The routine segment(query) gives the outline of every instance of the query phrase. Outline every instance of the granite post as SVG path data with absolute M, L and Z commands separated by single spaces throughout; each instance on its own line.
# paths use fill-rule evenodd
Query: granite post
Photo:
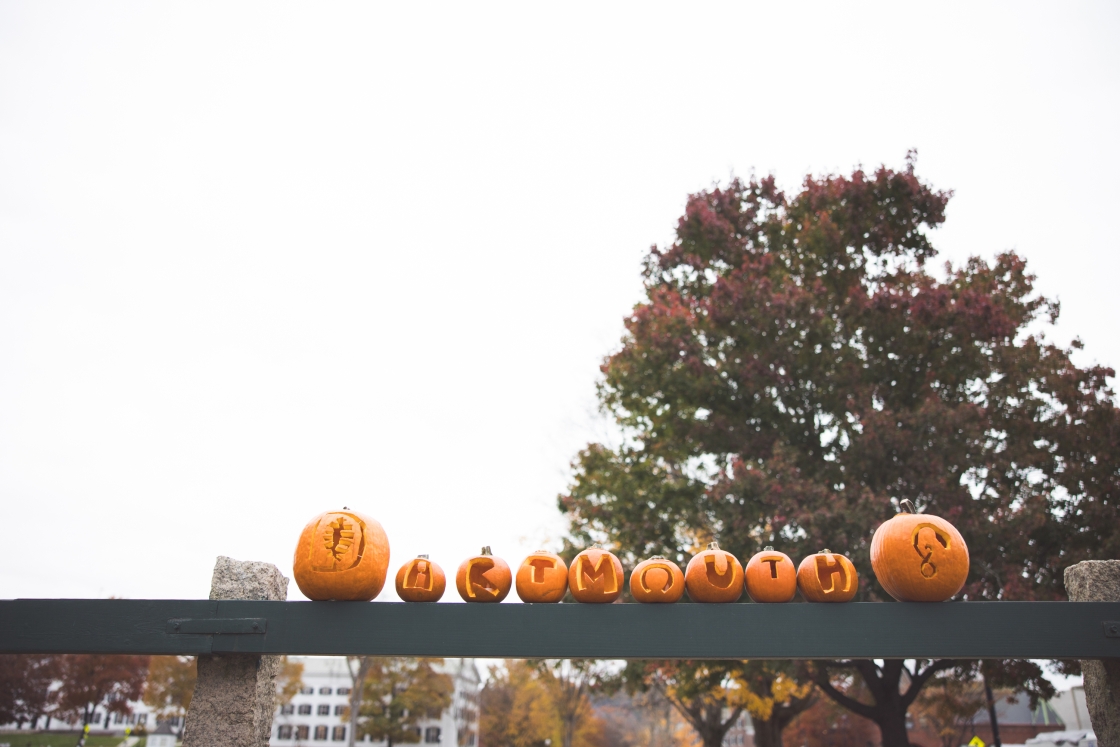
M 224 654 L 197 657 L 198 679 L 183 731 L 183 747 L 266 747 L 269 741 L 273 716 L 276 705 L 275 684 L 281 657 L 276 655 Z M 214 567 L 210 600 L 263 600 L 282 601 L 286 599 L 288 581 L 274 565 L 260 562 L 239 561 L 220 555 Z
M 1082 660 L 1081 664 L 1084 678 L 1084 691 L 1092 725 L 1100 747 L 1120 747 L 1120 659 Z M 1120 560 L 1084 561 L 1065 569 L 1064 577 L 1065 586 L 1071 602 L 1102 601 L 1113 602 L 1120 601 Z

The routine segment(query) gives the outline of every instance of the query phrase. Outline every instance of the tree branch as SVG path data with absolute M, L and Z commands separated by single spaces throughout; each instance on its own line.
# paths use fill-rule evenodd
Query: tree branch
M 908 708 L 914 701 L 926 683 L 936 672 L 951 668 L 956 665 L 956 661 L 948 659 L 940 659 L 932 662 L 929 667 L 911 675 L 911 684 L 907 691 L 902 697 L 902 703 L 904 707 Z
M 813 681 L 823 692 L 835 702 L 848 710 L 878 723 L 879 717 L 879 709 L 860 702 L 837 690 L 829 680 L 827 667 L 822 667 L 820 671 L 812 675 Z

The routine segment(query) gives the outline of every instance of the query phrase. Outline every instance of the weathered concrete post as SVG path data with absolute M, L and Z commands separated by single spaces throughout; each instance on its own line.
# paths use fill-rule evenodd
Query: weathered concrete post
M 1120 747 L 1120 659 L 1083 660 L 1081 664 L 1084 678 L 1084 690 L 1093 728 L 1100 747 Z M 1070 601 L 1120 601 L 1120 560 L 1085 561 L 1067 568 L 1064 575 L 1065 585 Z
M 230 654 L 198 657 L 198 679 L 183 731 L 183 747 L 264 747 L 268 745 L 275 706 L 275 681 L 281 657 L 273 655 Z M 232 600 L 241 599 L 282 601 L 286 599 L 288 581 L 274 565 L 260 562 L 239 561 L 220 555 L 215 565 L 210 596 L 211 600 Z

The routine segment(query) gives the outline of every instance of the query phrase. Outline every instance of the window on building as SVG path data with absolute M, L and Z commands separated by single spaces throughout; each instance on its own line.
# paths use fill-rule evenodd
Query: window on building
M 338 716 L 342 716 L 347 707 L 342 705 L 336 705 L 334 711 L 334 715 Z
M 285 704 L 280 707 L 280 711 L 281 715 L 290 715 L 295 713 L 295 705 L 291 704 Z
M 424 733 L 424 739 L 425 743 L 434 744 L 441 742 L 441 731 L 440 727 L 427 727 Z
M 95 712 L 93 718 L 93 723 L 97 723 L 98 725 L 101 721 L 101 716 L 103 715 L 99 712 Z
M 346 741 L 346 726 L 335 726 L 332 730 L 332 741 Z
M 330 715 L 330 706 L 325 704 L 318 705 L 317 714 L 321 716 Z
M 298 740 L 307 740 L 309 737 L 309 726 L 305 725 L 296 726 L 295 733 L 295 738 Z
M 298 713 L 301 715 L 310 715 L 312 711 L 312 706 L 309 704 L 303 704 L 298 707 Z
M 147 724 L 147 718 L 148 714 L 143 713 L 138 715 L 137 720 L 137 724 Z
M 314 694 L 314 687 L 305 686 L 300 689 L 300 694 Z
M 336 689 L 336 694 L 341 695 L 349 695 L 352 691 L 352 689 L 348 687 L 340 687 Z
M 290 725 L 282 725 L 278 727 L 277 738 L 281 740 L 287 740 L 292 738 L 293 727 Z
M 468 736 L 467 743 L 468 747 L 474 747 L 476 740 L 476 736 L 472 731 Z
M 123 719 L 123 714 L 122 714 L 118 712 L 114 714 L 114 724 L 118 724 L 122 723 Z
M 319 690 L 319 694 L 324 695 L 328 695 L 332 694 L 332 689 L 329 687 L 321 687 Z
M 325 725 L 315 726 L 314 735 L 314 740 L 326 740 L 328 736 L 328 726 Z

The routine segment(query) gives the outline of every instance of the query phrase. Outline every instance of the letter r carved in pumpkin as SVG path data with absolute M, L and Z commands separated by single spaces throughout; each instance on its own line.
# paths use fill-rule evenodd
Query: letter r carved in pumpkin
M 477 556 L 470 557 L 461 564 L 456 575 L 456 587 L 461 597 L 468 602 L 499 602 L 503 600 L 512 587 L 512 575 L 508 565 L 500 558 L 493 555 L 487 545 Z

